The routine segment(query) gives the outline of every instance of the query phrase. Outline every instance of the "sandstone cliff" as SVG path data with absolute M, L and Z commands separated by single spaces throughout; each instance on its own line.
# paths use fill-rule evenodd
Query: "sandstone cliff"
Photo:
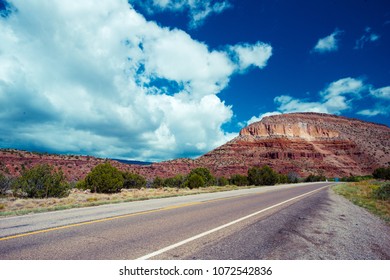
M 313 173 L 329 176 L 342 176 L 371 174 L 375 168 L 388 165 L 390 161 L 390 128 L 383 125 L 365 122 L 359 120 L 325 114 L 309 113 L 293 113 L 266 117 L 261 121 L 250 125 L 242 129 L 238 137 L 198 159 L 198 163 L 209 166 L 218 176 L 233 172 L 245 173 L 247 167 L 267 164 L 282 173 L 295 172 L 303 176 Z

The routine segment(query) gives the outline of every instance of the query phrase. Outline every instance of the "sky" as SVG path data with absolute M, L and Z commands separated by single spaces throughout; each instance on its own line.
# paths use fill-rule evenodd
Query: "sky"
M 12 148 L 53 153 L 94 155 L 99 157 L 151 161 L 160 161 L 183 157 L 195 158 L 225 143 L 238 135 L 240 129 L 269 115 L 296 112 L 321 112 L 390 125 L 390 0 L 293 1 L 261 0 L 88 0 L 74 1 L 50 0 L 29 1 L 23 0 L 0 0 L 0 148 Z

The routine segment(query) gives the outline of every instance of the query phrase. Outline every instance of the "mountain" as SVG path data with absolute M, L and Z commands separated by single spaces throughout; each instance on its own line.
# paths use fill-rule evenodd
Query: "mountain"
M 366 122 L 360 120 L 325 114 L 311 113 L 292 113 L 265 117 L 259 122 L 254 123 L 242 129 L 239 136 L 222 146 L 208 153 L 196 160 L 198 164 L 210 167 L 216 175 L 220 176 L 235 173 L 245 173 L 249 167 L 267 165 L 282 173 L 296 172 L 302 176 L 306 176 L 310 174 L 323 174 L 329 177 L 371 174 L 374 169 L 390 164 L 390 128 L 384 125 Z
M 24 168 L 29 168 L 40 163 L 47 163 L 62 169 L 69 180 L 74 181 L 84 178 L 93 167 L 100 163 L 107 161 L 123 171 L 136 172 L 151 180 L 157 176 L 164 178 L 189 173 L 191 169 L 198 167 L 208 167 L 215 176 L 222 176 L 229 177 L 233 174 L 246 174 L 249 167 L 268 165 L 280 172 L 286 174 L 293 172 L 303 176 L 311 174 L 322 174 L 328 177 L 340 177 L 354 175 L 364 175 L 371 174 L 376 168 L 390 165 L 390 128 L 384 125 L 366 122 L 360 120 L 325 114 L 311 113 L 292 113 L 265 117 L 259 122 L 254 123 L 242 129 L 237 137 L 225 144 L 196 159 L 180 159 L 144 165 L 130 164 L 135 162 L 121 162 L 117 160 L 103 159 L 87 156 L 53 155 L 6 149 L 0 150 L 0 172 L 7 173 L 17 177 Z

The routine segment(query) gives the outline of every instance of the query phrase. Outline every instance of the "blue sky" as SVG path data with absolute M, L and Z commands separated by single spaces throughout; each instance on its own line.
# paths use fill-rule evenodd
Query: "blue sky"
M 140 160 L 157 161 L 183 157 L 196 157 L 234 138 L 242 127 L 267 115 L 294 112 L 309 111 L 329 113 L 390 125 L 390 1 L 349 1 L 175 0 L 87 0 L 72 2 L 57 0 L 26 1 L 22 0 L 0 1 L 0 147 Z

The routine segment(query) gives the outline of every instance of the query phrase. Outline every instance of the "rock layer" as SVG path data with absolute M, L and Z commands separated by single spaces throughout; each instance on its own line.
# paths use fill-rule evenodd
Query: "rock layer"
M 234 172 L 244 173 L 248 167 L 255 166 L 268 165 L 282 173 L 295 172 L 303 176 L 313 173 L 339 177 L 343 176 L 371 174 L 375 168 L 388 165 L 390 161 L 390 128 L 384 125 L 365 122 L 359 120 L 325 114 L 309 113 L 293 113 L 266 117 L 261 121 L 250 125 L 242 129 L 238 137 L 196 160 L 210 167 L 219 175 Z

